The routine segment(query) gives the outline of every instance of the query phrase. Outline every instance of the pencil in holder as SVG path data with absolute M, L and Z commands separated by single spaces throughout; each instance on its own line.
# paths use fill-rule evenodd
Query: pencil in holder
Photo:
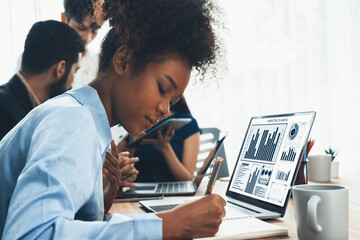
M 303 184 L 307 184 L 308 182 L 308 177 L 307 162 L 307 158 L 314 144 L 315 140 L 309 139 L 306 143 L 305 145 L 303 157 L 302 157 L 299 170 L 298 173 L 297 177 L 296 175 L 295 185 Z
M 307 164 L 307 160 L 303 160 L 305 161 L 301 161 L 300 166 L 298 173 L 298 174 L 295 181 L 295 185 L 303 184 L 307 184 L 308 182 L 308 177 Z

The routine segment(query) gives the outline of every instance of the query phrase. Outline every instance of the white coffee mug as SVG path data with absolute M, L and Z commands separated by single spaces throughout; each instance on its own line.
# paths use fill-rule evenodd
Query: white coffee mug
M 339 162 L 337 161 L 332 161 L 331 164 L 331 178 L 338 178 L 339 176 Z
M 310 181 L 321 182 L 329 182 L 331 178 L 331 159 L 332 161 L 331 155 L 309 155 L 308 158 L 307 169 L 308 167 L 308 176 Z
M 349 202 L 348 195 L 349 195 L 347 187 L 338 185 L 320 184 L 304 184 L 292 187 L 293 199 L 297 229 L 298 238 L 301 240 L 310 239 L 314 240 L 327 239 L 331 240 L 332 239 L 337 240 L 348 239 L 348 222 L 349 208 L 348 210 Z

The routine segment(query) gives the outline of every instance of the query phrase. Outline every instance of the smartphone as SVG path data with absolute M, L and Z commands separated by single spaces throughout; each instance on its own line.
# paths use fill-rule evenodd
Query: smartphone
M 139 138 L 134 141 L 129 143 L 126 148 L 131 148 L 138 147 L 140 144 L 141 140 L 151 138 L 157 138 L 158 134 L 157 132 L 160 130 L 164 133 L 168 128 L 168 127 L 172 127 L 175 131 L 176 130 L 182 127 L 191 122 L 191 118 L 170 118 L 162 121 L 155 125 Z

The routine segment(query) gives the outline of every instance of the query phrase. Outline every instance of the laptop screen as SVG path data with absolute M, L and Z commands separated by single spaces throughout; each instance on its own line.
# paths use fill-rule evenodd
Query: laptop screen
M 245 196 L 282 207 L 285 205 L 288 193 L 295 177 L 300 159 L 303 155 L 304 147 L 309 135 L 316 112 L 308 112 L 306 113 L 301 113 L 278 115 L 254 117 L 251 120 L 232 175 L 231 181 L 228 188 L 228 192 L 235 193 L 235 196 L 239 194 Z

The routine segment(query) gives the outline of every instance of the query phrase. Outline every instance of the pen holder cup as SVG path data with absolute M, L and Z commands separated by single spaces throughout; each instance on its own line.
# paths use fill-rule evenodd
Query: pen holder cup
M 303 161 L 301 161 L 301 162 L 297 177 L 296 178 L 295 185 L 306 184 L 308 183 L 308 175 L 307 164 L 307 160 Z

